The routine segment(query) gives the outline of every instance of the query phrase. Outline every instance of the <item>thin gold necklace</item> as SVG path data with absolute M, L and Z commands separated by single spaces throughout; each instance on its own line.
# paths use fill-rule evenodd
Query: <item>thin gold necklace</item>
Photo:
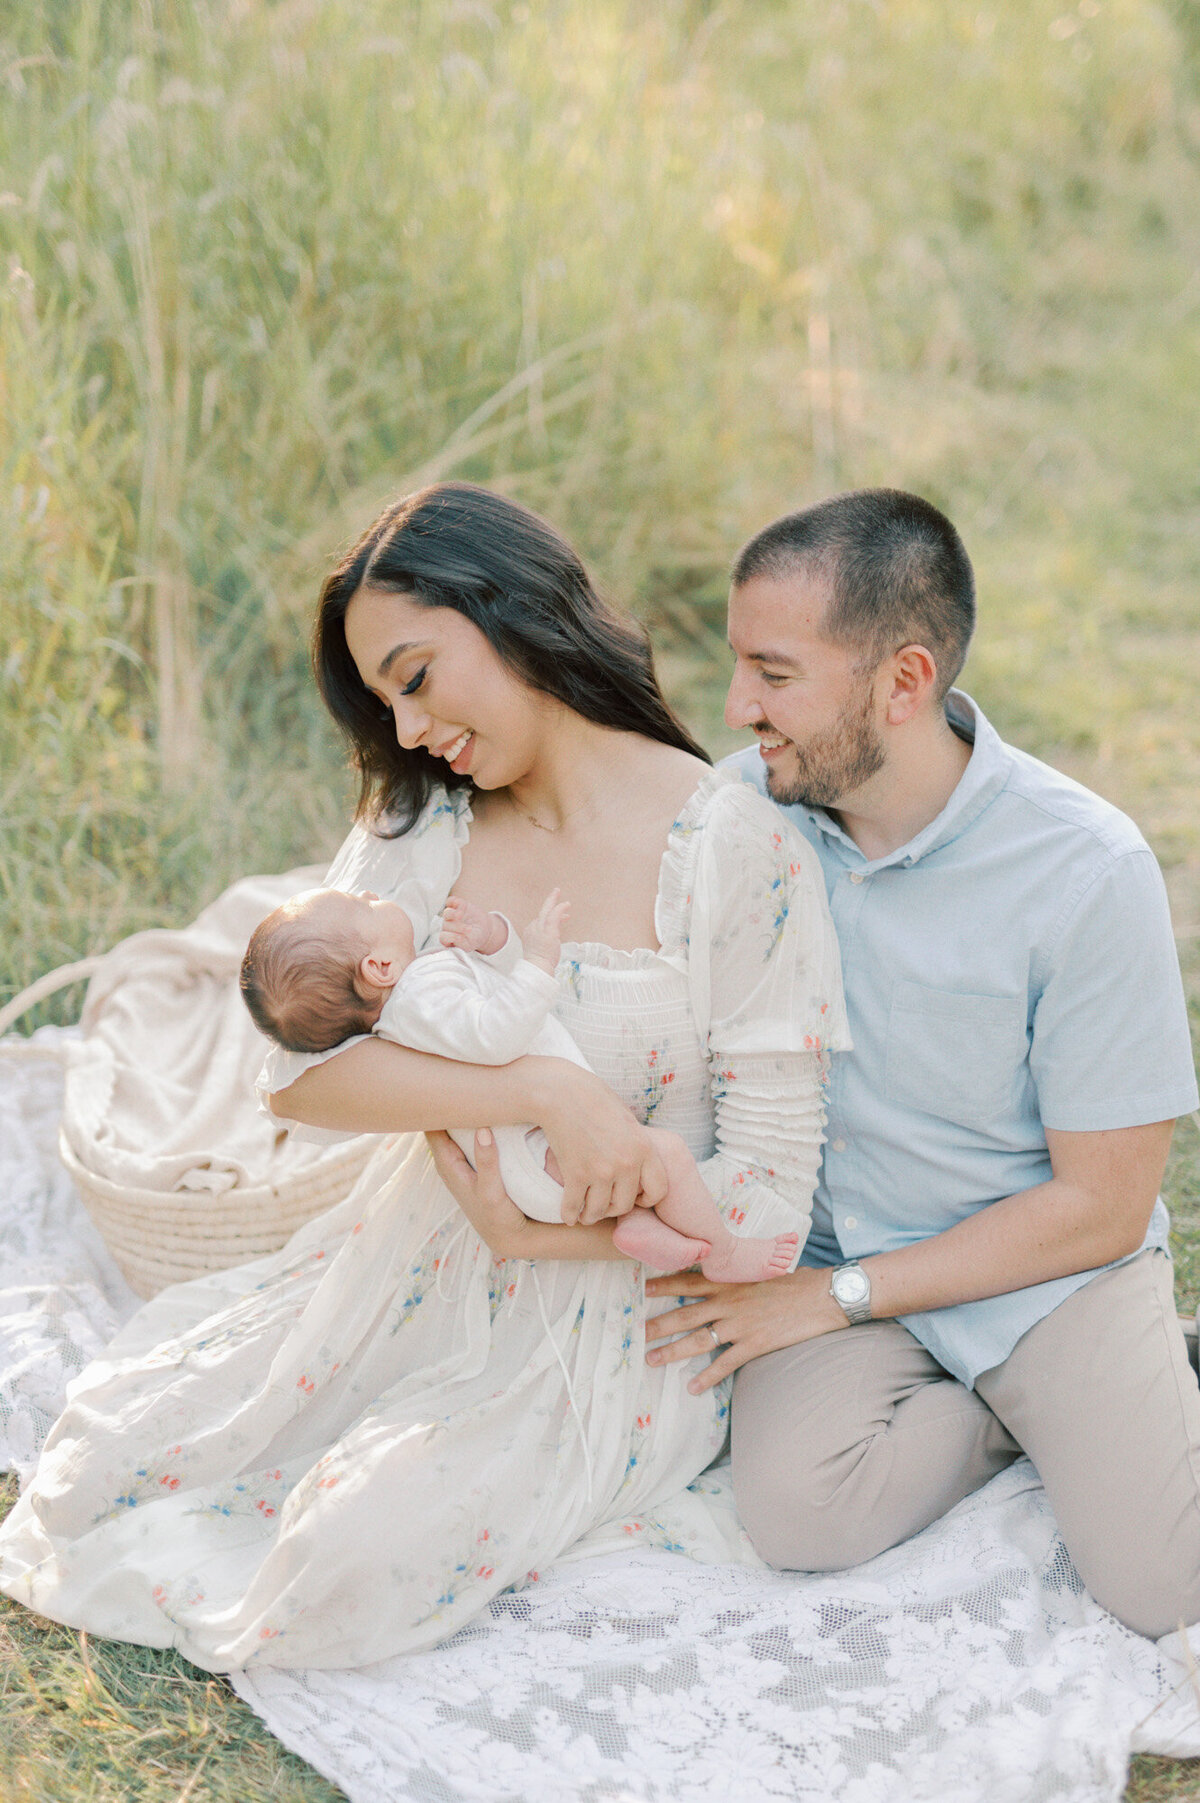
M 510 789 L 505 791 L 512 807 L 532 826 L 545 833 L 554 834 L 559 832 L 585 808 L 594 800 L 594 796 L 590 796 L 569 812 L 565 814 L 556 826 L 552 826 L 538 819 L 529 811 L 516 801 Z

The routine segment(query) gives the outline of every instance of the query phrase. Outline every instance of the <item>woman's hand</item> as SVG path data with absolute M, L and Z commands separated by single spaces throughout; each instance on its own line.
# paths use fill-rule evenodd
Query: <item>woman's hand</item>
M 426 1134 L 438 1173 L 467 1218 L 497 1259 L 608 1260 L 625 1260 L 606 1226 L 570 1227 L 532 1221 L 517 1208 L 504 1189 L 494 1135 L 486 1128 L 476 1133 L 474 1144 L 476 1163 L 474 1170 L 454 1140 L 443 1131 L 431 1131 Z
M 533 1117 L 542 1127 L 561 1168 L 564 1193 L 561 1218 L 565 1225 L 589 1224 L 627 1214 L 643 1195 L 648 1206 L 663 1200 L 668 1190 L 667 1174 L 652 1134 L 595 1074 L 559 1060 L 532 1060 L 546 1065 L 549 1075 L 541 1079 Z
M 847 1318 L 829 1292 L 829 1270 L 801 1267 L 786 1275 L 755 1284 L 730 1285 L 713 1282 L 696 1272 L 652 1279 L 646 1283 L 646 1298 L 673 1296 L 699 1299 L 646 1321 L 646 1340 L 653 1343 L 681 1333 L 684 1337 L 665 1346 L 652 1345 L 646 1361 L 654 1365 L 711 1355 L 719 1343 L 720 1355 L 687 1384 L 690 1394 L 701 1394 L 753 1358 L 847 1326 Z
M 475 1170 L 449 1133 L 431 1130 L 426 1135 L 438 1173 L 474 1229 L 497 1258 L 530 1258 L 536 1255 L 531 1248 L 535 1224 L 516 1207 L 504 1189 L 494 1135 L 486 1128 L 475 1133 Z

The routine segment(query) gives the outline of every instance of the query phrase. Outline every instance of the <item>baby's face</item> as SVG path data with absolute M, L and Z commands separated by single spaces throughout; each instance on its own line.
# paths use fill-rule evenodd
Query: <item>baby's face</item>
M 336 890 L 318 889 L 297 897 L 293 906 L 305 913 L 320 930 L 339 935 L 354 936 L 365 942 L 368 957 L 402 968 L 411 962 L 415 954 L 413 927 L 408 915 L 398 904 L 380 898 L 372 892 L 352 894 Z

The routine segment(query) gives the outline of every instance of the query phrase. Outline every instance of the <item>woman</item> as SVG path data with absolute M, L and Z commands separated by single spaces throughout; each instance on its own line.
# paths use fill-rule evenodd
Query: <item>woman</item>
M 613 1248 L 610 1219 L 664 1184 L 644 1121 L 681 1132 L 727 1219 L 746 1233 L 805 1230 L 819 1153 L 822 1056 L 846 1042 L 836 953 L 816 861 L 760 796 L 709 765 L 663 701 L 642 639 L 602 604 L 572 550 L 535 516 L 482 489 L 447 483 L 397 504 L 361 539 L 324 586 L 314 648 L 322 695 L 349 738 L 362 782 L 360 817 L 328 880 L 401 900 L 427 940 L 450 891 L 524 921 L 554 886 L 570 899 L 577 941 L 564 949 L 559 1012 L 597 1074 L 534 1058 L 497 1070 L 456 1065 L 367 1039 L 315 1060 L 277 1054 L 266 1081 L 280 1115 L 326 1128 L 390 1133 L 348 1197 L 269 1259 L 165 1292 L 144 1309 L 76 1385 L 32 1484 L 0 1532 L 0 1582 L 41 1613 L 114 1637 L 177 1647 L 203 1667 L 355 1665 L 445 1638 L 497 1594 L 595 1529 L 653 1509 L 684 1488 L 717 1454 L 724 1434 L 725 1386 L 693 1394 L 684 1366 L 643 1362 L 643 1272 Z M 535 1120 L 544 1125 L 567 1178 L 569 1225 L 546 1226 L 491 1212 L 483 1241 L 443 1185 L 418 1129 Z

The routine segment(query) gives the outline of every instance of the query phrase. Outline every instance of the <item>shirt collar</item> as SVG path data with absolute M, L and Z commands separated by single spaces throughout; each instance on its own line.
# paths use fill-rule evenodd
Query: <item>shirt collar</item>
M 973 744 L 968 765 L 942 811 L 909 841 L 884 857 L 868 861 L 853 840 L 825 809 L 807 809 L 810 820 L 826 839 L 837 843 L 865 868 L 874 869 L 899 864 L 910 866 L 964 833 L 1004 787 L 1008 777 L 1012 755 L 979 707 L 963 690 L 951 689 L 944 700 L 947 719 L 959 737 Z

